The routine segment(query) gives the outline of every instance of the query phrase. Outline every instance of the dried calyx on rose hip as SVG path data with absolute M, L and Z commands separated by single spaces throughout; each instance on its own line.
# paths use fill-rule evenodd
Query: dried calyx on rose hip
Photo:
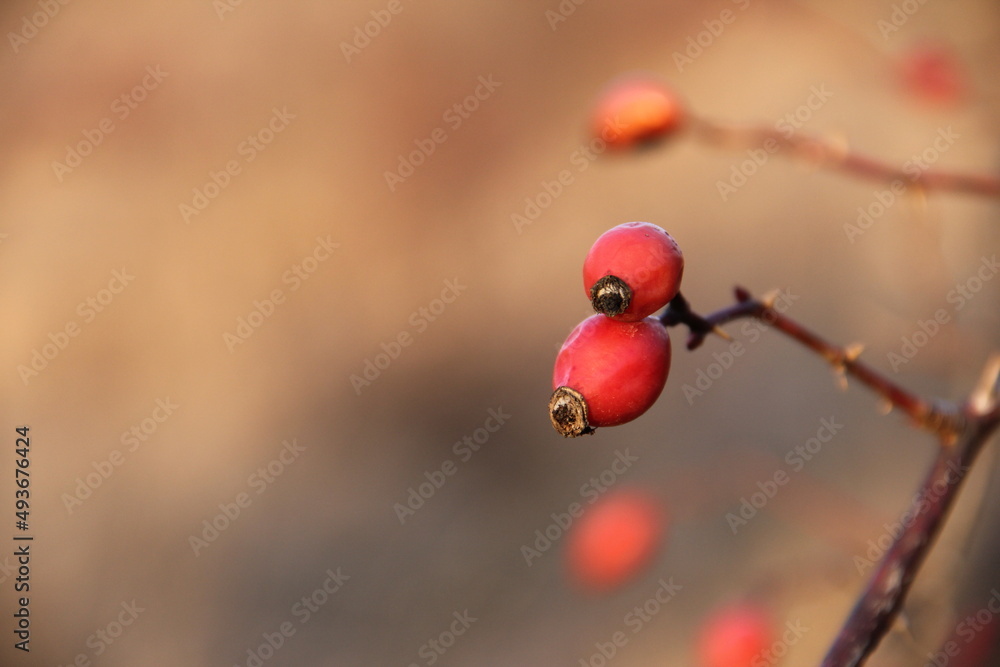
M 596 427 L 618 425 L 635 419 L 651 407 L 663 390 L 669 371 L 671 356 L 670 339 L 666 328 L 658 319 L 649 318 L 636 322 L 619 322 L 598 314 L 585 319 L 569 335 L 559 352 L 555 362 L 553 377 L 554 392 L 549 403 L 549 412 L 554 428 L 565 437 L 574 437 L 593 432 Z
M 684 265 L 683 255 L 674 238 L 659 226 L 645 222 L 629 222 L 614 227 L 600 236 L 587 254 L 583 269 L 584 287 L 595 311 L 621 321 L 637 321 L 649 316 L 667 305 L 679 291 Z
M 609 149 L 625 150 L 652 145 L 672 134 L 682 125 L 685 116 L 683 108 L 675 93 L 660 79 L 654 75 L 642 73 L 633 73 L 622 76 L 611 82 L 602 92 L 592 114 L 591 123 L 591 133 L 594 138 L 603 140 Z

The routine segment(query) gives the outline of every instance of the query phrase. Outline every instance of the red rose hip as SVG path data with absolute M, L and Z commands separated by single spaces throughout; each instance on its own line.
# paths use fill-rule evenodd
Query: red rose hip
M 683 107 L 674 92 L 660 79 L 652 75 L 636 73 L 623 76 L 611 82 L 601 94 L 592 114 L 591 123 L 592 136 L 602 139 L 611 150 L 626 150 L 651 145 L 674 133 L 682 124 L 684 117 Z
M 568 572 L 573 581 L 591 592 L 602 593 L 614 590 L 640 574 L 655 556 L 661 545 L 665 531 L 666 513 L 654 496 L 639 490 L 630 489 L 610 492 L 591 506 L 570 529 L 566 553 Z
M 701 629 L 698 641 L 699 667 L 754 667 L 762 662 L 765 651 L 771 648 L 773 630 L 768 616 L 759 607 L 749 604 L 738 604 L 718 610 L 708 618 Z
M 968 88 L 961 62 L 953 50 L 942 44 L 922 44 L 911 48 L 903 54 L 899 67 L 899 71 L 905 91 L 922 102 L 942 105 L 955 104 L 960 103 Z
M 671 349 L 667 330 L 658 319 L 649 318 L 636 322 L 618 322 L 599 314 L 585 319 L 569 335 L 556 358 L 553 376 L 554 392 L 549 403 L 550 418 L 556 430 L 565 437 L 574 437 L 592 432 L 596 427 L 617 425 L 631 421 L 649 409 L 662 392 L 669 372 Z
M 647 222 L 629 222 L 612 228 L 600 236 L 590 250 L 585 260 L 583 270 L 584 285 L 595 311 L 621 321 L 639 321 L 666 306 L 679 290 L 684 266 L 683 256 L 675 240 L 661 227 Z

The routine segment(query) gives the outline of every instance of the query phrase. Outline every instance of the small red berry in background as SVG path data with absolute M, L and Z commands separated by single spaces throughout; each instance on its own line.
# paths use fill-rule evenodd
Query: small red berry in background
M 919 44 L 911 48 L 902 55 L 898 66 L 901 82 L 906 93 L 922 102 L 937 105 L 949 105 L 959 103 L 965 95 L 966 83 L 962 65 L 953 50 L 943 45 L 933 44 Z
M 584 262 L 583 273 L 584 286 L 595 310 L 620 321 L 637 321 L 649 316 L 667 305 L 679 291 L 684 265 L 684 258 L 675 240 L 662 227 L 646 222 L 629 222 L 612 228 L 600 236 L 590 250 Z
M 998 645 L 1000 638 L 1000 620 L 990 607 L 985 608 L 991 615 L 984 621 L 982 614 L 984 608 L 978 605 L 966 609 L 964 613 L 960 613 L 958 617 L 962 619 L 954 628 L 950 637 L 940 644 L 940 648 L 928 656 L 927 665 L 946 665 L 950 667 L 988 667 L 997 665 L 1000 652 Z M 990 605 L 995 598 L 990 598 Z
M 652 560 L 661 547 L 664 538 L 667 516 L 661 504 L 652 495 L 642 491 L 622 490 L 609 492 L 586 510 L 571 528 L 568 537 L 566 554 L 568 573 L 574 582 L 589 592 L 605 593 L 615 589 L 639 575 Z
M 591 117 L 591 135 L 605 141 L 609 149 L 626 150 L 653 144 L 675 132 L 682 124 L 684 117 L 682 105 L 673 91 L 662 81 L 654 76 L 646 74 L 630 74 L 611 82 L 600 95 Z
M 592 432 L 594 427 L 619 425 L 635 419 L 651 407 L 664 388 L 669 371 L 671 356 L 670 339 L 666 328 L 658 319 L 649 318 L 636 322 L 618 322 L 599 314 L 586 319 L 574 328 L 559 351 L 554 365 L 553 384 L 554 392 L 549 404 L 550 417 L 556 430 L 565 437 L 573 437 Z
M 771 648 L 773 640 L 773 631 L 770 619 L 760 608 L 750 604 L 740 604 L 723 608 L 713 613 L 702 626 L 698 640 L 698 663 L 700 667 L 758 667 L 764 652 Z

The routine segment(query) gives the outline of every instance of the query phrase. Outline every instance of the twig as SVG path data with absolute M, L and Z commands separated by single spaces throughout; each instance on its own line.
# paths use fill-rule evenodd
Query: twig
M 759 319 L 819 354 L 838 370 L 857 379 L 912 418 L 918 425 L 936 434 L 942 444 L 910 510 L 905 515 L 904 527 L 880 562 L 822 663 L 822 667 L 853 667 L 863 664 L 892 626 L 921 565 L 940 531 L 976 456 L 1000 425 L 1000 356 L 990 361 L 979 386 L 960 407 L 948 409 L 935 406 L 905 390 L 858 360 L 859 346 L 843 348 L 832 345 L 774 309 L 772 299 L 755 300 L 746 290 L 736 288 L 737 304 L 703 317 L 692 312 L 687 302 L 679 294 L 660 319 L 667 325 L 686 324 L 691 332 L 687 348 L 695 349 L 722 324 L 744 317 Z
M 883 557 L 822 663 L 823 667 L 852 667 L 863 663 L 891 627 L 900 610 L 919 569 L 940 531 L 976 456 L 1000 423 L 1000 413 L 996 409 L 984 415 L 966 412 L 966 427 L 953 447 L 940 450 L 918 492 L 917 498 L 903 530 Z
M 692 312 L 683 296 L 678 295 L 660 318 L 666 326 L 684 323 L 691 331 L 686 347 L 692 350 L 700 346 L 707 335 L 717 331 L 720 326 L 733 320 L 750 317 L 760 320 L 817 353 L 833 366 L 835 371 L 855 378 L 912 419 L 917 425 L 939 435 L 945 444 L 951 444 L 960 429 L 956 411 L 929 402 L 911 393 L 858 359 L 862 348 L 859 344 L 843 348 L 833 345 L 772 307 L 777 294 L 756 301 L 744 288 L 735 288 L 736 304 L 703 317 Z
M 853 151 L 842 143 L 825 138 L 792 131 L 783 131 L 765 126 L 750 126 L 728 125 L 701 118 L 694 118 L 693 131 L 702 139 L 714 145 L 730 148 L 768 149 L 769 154 L 783 148 L 813 164 L 835 168 L 858 177 L 890 184 L 897 182 L 903 187 L 927 191 L 946 190 L 1000 198 L 1000 176 L 981 174 L 947 172 L 928 168 L 920 169 L 923 165 L 915 165 L 914 170 L 905 170 Z

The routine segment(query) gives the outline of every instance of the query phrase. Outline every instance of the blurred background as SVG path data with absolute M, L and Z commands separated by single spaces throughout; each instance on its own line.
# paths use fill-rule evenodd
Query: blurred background
M 961 401 L 998 345 L 1000 281 L 991 262 L 1000 239 L 996 201 L 952 192 L 887 197 L 886 187 L 777 155 L 750 169 L 744 150 L 724 151 L 683 135 L 640 155 L 612 156 L 588 149 L 587 116 L 601 87 L 623 71 L 644 70 L 664 76 L 696 114 L 724 121 L 795 125 L 901 166 L 916 157 L 935 168 L 992 173 L 1000 169 L 1000 7 L 987 0 L 944 2 L 526 2 L 520 3 L 183 1 L 158 6 L 118 1 L 4 3 L 0 65 L 0 285 L 4 509 L 13 538 L 15 426 L 31 427 L 31 653 L 13 650 L 14 546 L 0 550 L 4 665 L 698 665 L 698 634 L 714 611 L 741 602 L 763 609 L 774 625 L 773 650 L 754 664 L 817 665 L 867 577 L 862 565 L 910 503 L 936 446 L 858 386 L 841 391 L 825 364 L 788 341 L 740 322 L 727 328 L 747 351 L 726 362 L 727 343 L 716 338 L 689 354 L 677 329 L 670 380 L 659 402 L 638 421 L 571 442 L 557 436 L 546 417 L 553 357 L 565 335 L 590 310 L 579 279 L 583 257 L 600 232 L 625 221 L 646 220 L 670 230 L 686 254 L 683 294 L 703 313 L 730 304 L 734 285 L 789 293 L 789 314 L 838 343 L 863 342 L 866 361 L 923 395 Z M 995 445 L 986 449 L 909 599 L 906 613 L 869 665 L 921 665 L 992 599 L 999 585 Z M 664 546 L 643 573 L 609 595 L 590 595 L 567 577 L 565 540 L 553 517 L 591 499 L 594 477 L 610 490 L 641 488 L 657 495 L 669 515 Z M 735 533 L 728 517 L 781 470 L 790 479 Z M 680 590 L 636 631 L 625 619 L 671 579 Z M 817 436 L 826 419 L 842 426 L 801 467 L 785 457 Z M 968 665 L 989 631 L 958 638 Z M 619 630 L 628 638 L 608 660 L 600 651 Z M 635 460 L 624 473 L 608 472 L 625 452 Z

